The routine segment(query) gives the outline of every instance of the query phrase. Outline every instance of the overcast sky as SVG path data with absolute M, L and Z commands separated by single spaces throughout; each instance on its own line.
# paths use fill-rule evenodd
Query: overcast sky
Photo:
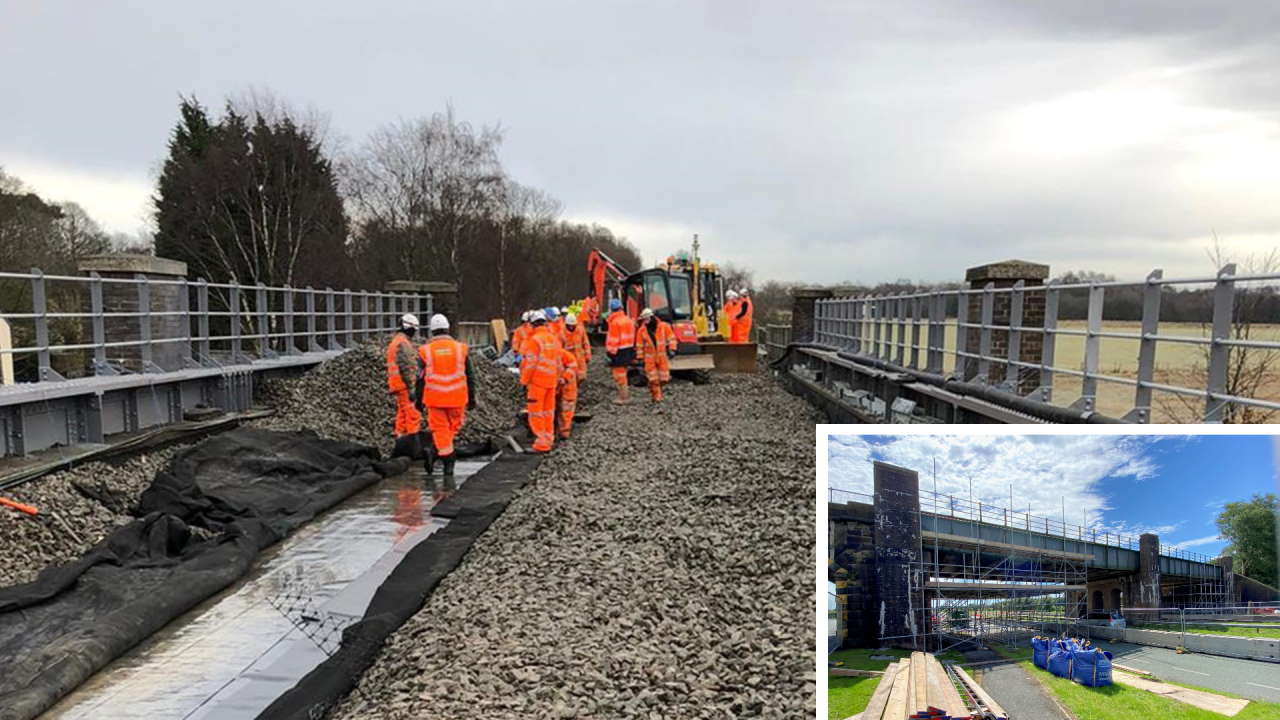
M 966 266 L 1014 257 L 1050 263 L 1055 272 L 1086 267 L 1136 279 L 1158 266 L 1169 276 L 1204 273 L 1212 231 L 1240 255 L 1280 242 L 1280 4 L 1274 0 L 1083 2 L 910 1 L 880 2 L 374 2 L 369 0 L 193 3 L 0 1 L 0 164 L 47 197 L 80 202 L 110 230 L 130 232 L 148 220 L 149 197 L 182 92 L 213 105 L 251 86 L 269 88 L 293 103 L 329 112 L 334 132 L 353 145 L 379 124 L 454 107 L 464 120 L 505 127 L 504 161 L 512 177 L 558 196 L 569 219 L 600 220 L 631 239 L 651 262 L 702 234 L 707 256 L 749 266 L 758 278 L 807 281 L 959 280 Z

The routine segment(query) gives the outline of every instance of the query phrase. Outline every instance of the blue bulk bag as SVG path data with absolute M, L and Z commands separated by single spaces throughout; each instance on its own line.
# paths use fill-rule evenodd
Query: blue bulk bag
M 1071 675 L 1071 670 L 1072 654 L 1060 648 L 1049 654 L 1047 668 L 1052 674 L 1060 677 L 1069 678 Z
M 1072 680 L 1082 685 L 1093 687 L 1100 687 L 1112 684 L 1112 663 L 1108 653 L 1095 650 L 1077 652 L 1072 656 L 1071 673 Z
M 1031 643 L 1033 650 L 1033 662 L 1036 667 L 1043 669 L 1047 669 L 1047 665 L 1049 650 L 1049 641 L 1043 638 L 1033 637 Z

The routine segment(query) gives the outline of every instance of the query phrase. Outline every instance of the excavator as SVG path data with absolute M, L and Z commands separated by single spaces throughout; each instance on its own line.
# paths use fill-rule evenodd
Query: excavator
M 610 299 L 620 299 L 628 316 L 636 320 L 643 309 L 649 308 L 661 319 L 671 324 L 678 342 L 677 356 L 671 360 L 671 371 L 691 373 L 696 382 L 707 381 L 710 369 L 732 372 L 754 372 L 756 364 L 756 347 L 754 343 L 730 343 L 726 341 L 728 322 L 724 310 L 724 281 L 716 265 L 702 262 L 698 255 L 699 243 L 695 234 L 692 253 L 680 252 L 651 268 L 629 272 L 601 250 L 594 248 L 588 256 L 589 296 L 598 308 L 607 309 Z M 602 338 L 606 330 L 606 309 L 587 317 L 591 331 L 598 338 Z

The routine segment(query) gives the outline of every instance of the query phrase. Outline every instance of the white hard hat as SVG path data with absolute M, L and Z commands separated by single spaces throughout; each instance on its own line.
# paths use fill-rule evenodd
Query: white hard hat
M 726 298 L 730 299 L 734 299 L 738 297 L 738 293 L 733 290 L 728 290 L 726 293 Z
M 526 311 L 522 313 L 521 318 L 522 322 L 528 322 L 530 318 L 530 311 Z
M 439 330 L 448 330 L 450 326 L 448 319 L 442 314 L 437 313 L 432 315 L 429 321 L 429 330 L 433 332 Z
M 567 313 L 565 323 L 569 326 L 574 326 L 577 322 L 577 318 L 576 314 L 572 313 Z
M 640 314 L 640 318 L 642 319 L 650 317 L 653 315 L 653 311 L 649 308 L 644 308 Z
M 743 296 L 748 295 L 748 290 L 745 286 L 739 290 L 739 294 Z
M 540 321 L 545 322 L 547 319 L 546 314 L 541 310 L 535 310 L 531 312 L 529 318 L 530 322 L 536 322 Z
M 411 327 L 416 329 L 420 327 L 420 324 L 417 316 L 411 313 L 407 313 L 401 316 L 401 325 L 404 327 Z

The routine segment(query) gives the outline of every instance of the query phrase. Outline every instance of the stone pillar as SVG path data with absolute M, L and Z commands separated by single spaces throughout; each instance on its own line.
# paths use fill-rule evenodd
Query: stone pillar
M 1146 533 L 1140 536 L 1139 563 L 1137 578 L 1137 591 L 1133 597 L 1133 607 L 1140 608 L 1159 608 L 1161 601 L 1161 573 L 1159 563 L 1159 553 L 1160 543 L 1159 538 L 1156 534 Z
M 1011 260 L 968 268 L 965 279 L 971 289 L 982 290 L 989 282 L 996 288 L 1010 288 L 1021 280 L 1025 287 L 1042 286 L 1049 275 L 1049 265 L 1016 260 Z M 1044 322 L 1045 304 L 1045 292 L 1024 293 L 1021 326 L 1042 327 Z M 1019 359 L 1024 362 L 1041 363 L 1043 347 L 1043 334 L 1025 332 L 1020 334 Z M 1000 293 L 993 296 L 992 325 L 1010 326 L 1012 293 Z M 1027 368 L 1015 368 L 1016 383 L 1012 387 L 1020 394 L 1027 395 L 1039 386 L 1039 371 Z M 1009 334 L 1007 330 L 992 330 L 989 356 L 1007 359 L 1009 350 Z M 985 382 L 998 386 L 1006 380 L 1006 364 L 991 361 Z M 981 295 L 969 295 L 968 322 L 976 323 L 981 320 L 982 300 Z M 980 330 L 969 328 L 965 351 L 977 354 L 980 349 Z M 965 364 L 965 380 L 974 380 L 978 374 L 978 360 L 971 358 Z
M 180 280 L 187 276 L 187 264 L 179 261 L 140 254 L 103 254 L 83 257 L 78 264 L 78 271 L 87 275 L 96 274 L 105 279 L 134 279 L 141 275 L 152 280 Z M 188 336 L 187 319 L 180 316 L 160 316 L 150 318 L 151 346 L 151 363 L 159 369 L 170 371 L 182 369 L 190 347 L 185 342 L 155 342 L 161 340 Z M 102 283 L 103 309 L 105 313 L 140 311 L 138 283 Z M 151 285 L 147 289 L 150 312 L 170 312 L 182 310 L 183 288 L 178 285 Z M 106 342 L 140 341 L 143 318 L 137 317 L 103 318 Z M 106 353 L 108 361 L 136 371 L 143 371 L 142 348 L 135 346 L 107 348 Z M 92 342 L 92 318 L 86 320 L 85 338 Z
M 876 598 L 873 614 L 882 646 L 912 647 L 916 636 L 925 630 L 918 625 L 918 612 L 913 614 L 914 600 L 911 595 L 910 582 L 911 563 L 918 561 L 920 542 L 918 478 L 917 472 L 875 461 L 873 468 L 875 515 L 874 533 L 876 560 Z
M 385 287 L 388 292 L 407 293 L 421 296 L 420 307 L 420 320 L 424 327 L 428 321 L 429 317 L 426 313 L 426 295 L 432 295 L 432 313 L 440 313 L 445 315 L 453 324 L 467 318 L 460 317 L 457 286 L 452 283 L 433 281 L 417 281 L 401 280 L 388 282 Z
M 876 559 L 874 536 L 874 515 L 872 506 L 829 504 L 829 538 L 828 579 L 836 585 L 838 609 L 841 614 L 845 630 L 842 644 L 851 647 L 867 647 L 876 644 L 879 631 L 874 612 Z
M 831 290 L 818 288 L 795 288 L 790 291 L 793 300 L 791 324 L 792 328 L 792 342 L 812 342 L 814 338 L 814 324 L 815 304 L 817 300 L 831 298 L 833 294 Z

